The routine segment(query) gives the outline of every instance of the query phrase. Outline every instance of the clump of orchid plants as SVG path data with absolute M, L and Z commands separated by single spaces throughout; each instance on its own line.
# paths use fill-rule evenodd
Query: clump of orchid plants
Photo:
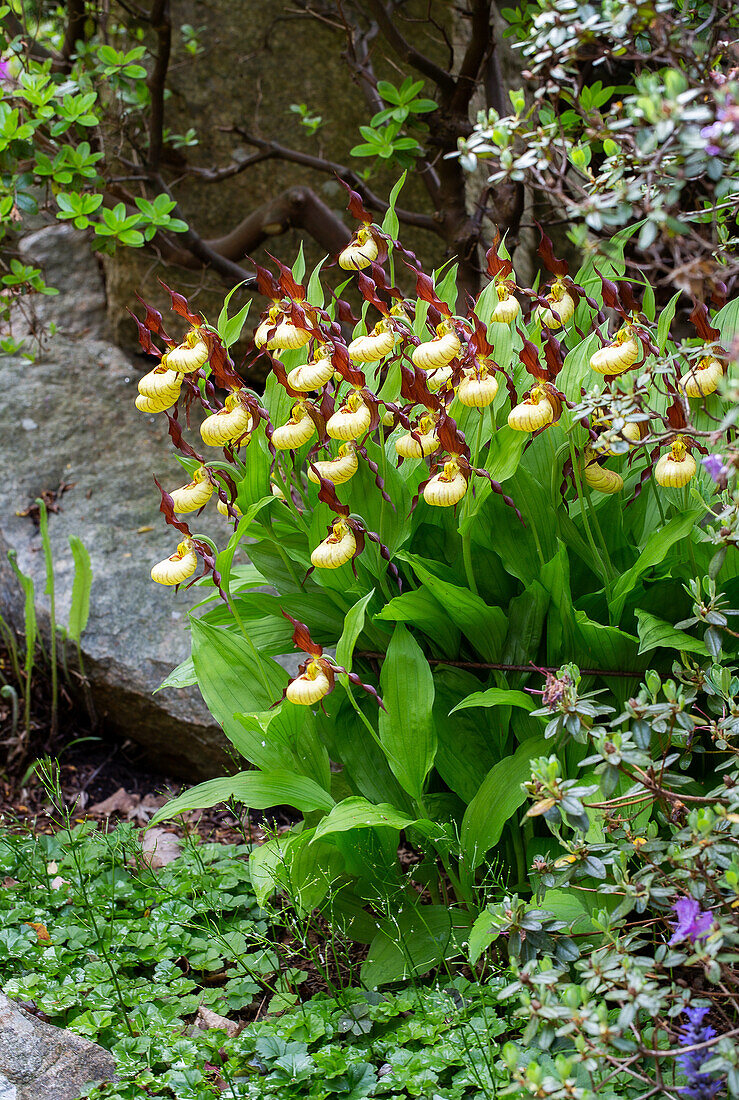
M 502 240 L 496 237 L 486 256 L 487 285 L 474 301 L 459 302 L 455 267 L 431 276 L 399 241 L 392 206 L 378 226 L 351 191 L 348 208 L 361 227 L 334 265 L 324 262 L 307 278 L 303 262 L 256 267 L 259 290 L 268 303 L 238 371 L 227 350 L 234 328 L 225 308 L 215 327 L 171 290 L 172 309 L 189 326 L 179 341 L 167 336 L 160 313 L 149 307 L 139 325 L 142 348 L 159 361 L 143 380 L 139 399 L 146 415 L 162 415 L 186 476 L 160 486 L 160 511 L 178 533 L 174 554 L 151 571 L 160 584 L 199 584 L 206 597 L 191 616 L 192 662 L 173 673 L 172 684 L 196 683 L 224 732 L 254 768 L 233 784 L 184 795 L 168 808 L 174 814 L 200 798 L 257 797 L 262 805 L 291 803 L 307 823 L 279 840 L 280 858 L 290 852 L 292 880 L 311 888 L 339 871 L 349 913 L 358 895 L 370 906 L 385 938 L 397 905 L 406 907 L 413 932 L 419 898 L 410 874 L 399 867 L 388 838 L 402 828 L 427 858 L 435 916 L 448 958 L 463 949 L 448 923 L 455 901 L 472 916 L 487 903 L 485 866 L 495 858 L 520 896 L 530 893 L 527 852 L 542 834 L 545 815 L 518 820 L 532 761 L 557 748 L 581 718 L 567 713 L 553 725 L 530 699 L 543 677 L 572 662 L 618 709 L 630 678 L 665 663 L 664 645 L 680 639 L 695 654 L 709 644 L 685 631 L 722 611 L 721 571 L 736 553 L 736 539 L 718 534 L 719 515 L 733 532 L 728 410 L 738 306 L 696 303 L 679 315 L 680 336 L 670 336 L 677 298 L 656 314 L 654 294 L 623 279 L 613 258 L 598 271 L 591 257 L 574 276 L 541 233 L 541 274 L 533 287 L 522 286 Z M 198 516 L 215 505 L 223 517 L 223 541 L 197 531 Z M 262 393 L 250 386 L 250 371 L 270 366 Z M 708 576 L 713 587 L 697 612 L 695 592 Z M 297 657 L 292 676 L 273 658 L 287 654 Z M 577 784 L 577 759 L 571 756 L 564 784 Z M 262 883 L 274 882 L 267 845 Z M 734 636 L 713 625 L 726 649 Z M 309 893 L 321 905 L 329 887 Z M 328 274 L 346 281 L 328 290 Z M 363 302 L 359 318 L 346 298 Z

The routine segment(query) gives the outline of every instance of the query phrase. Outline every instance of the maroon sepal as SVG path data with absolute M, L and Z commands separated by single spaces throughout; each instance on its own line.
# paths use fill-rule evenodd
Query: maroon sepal
M 187 320 L 191 325 L 199 327 L 203 323 L 203 319 L 202 315 L 194 313 L 190 308 L 187 299 L 180 293 L 172 290 L 163 280 L 157 279 L 161 286 L 170 294 L 172 307 L 173 311 Z
M 517 325 L 516 329 L 522 341 L 522 347 L 518 354 L 520 360 L 529 374 L 538 380 L 545 381 L 549 380 L 548 370 L 540 363 L 538 348 L 529 340 Z
M 372 215 L 365 209 L 360 195 L 355 191 L 337 174 L 336 178 L 349 196 L 349 200 L 347 208 L 352 217 L 366 225 L 370 225 L 373 220 Z
M 552 240 L 545 234 L 540 224 L 535 222 L 541 233 L 541 239 L 537 251 L 543 262 L 545 267 L 553 274 L 560 276 L 568 275 L 569 267 L 566 261 L 558 259 L 554 256 Z
M 508 259 L 502 258 L 498 253 L 498 249 L 501 239 L 499 230 L 496 226 L 496 232 L 491 247 L 486 253 L 487 269 L 487 274 L 492 278 L 502 273 L 504 280 L 512 273 L 513 269 L 512 262 Z
M 696 302 L 689 318 L 701 338 L 709 342 L 715 342 L 720 336 L 720 330 L 712 326 L 710 323 L 708 310 L 705 304 Z
M 266 268 L 257 264 L 254 260 L 249 260 L 255 269 L 256 273 L 257 288 L 260 294 L 275 303 L 279 301 L 282 295 L 279 285 L 270 271 Z
M 125 307 L 137 326 L 139 343 L 142 349 L 145 354 L 161 358 L 163 353 L 152 341 L 151 334 L 149 330 L 129 307 Z
M 143 323 L 150 332 L 156 334 L 167 344 L 171 347 L 175 346 L 176 342 L 169 337 L 163 327 L 163 319 L 161 313 L 153 307 L 148 304 L 137 292 L 135 296 L 144 307 L 146 311 L 146 316 Z
M 294 301 L 301 302 L 306 299 L 306 290 L 303 284 L 297 282 L 291 270 L 281 263 L 278 259 L 268 252 L 265 253 L 275 264 L 279 270 L 278 284 L 284 296 Z
M 308 627 L 305 624 L 294 618 L 281 608 L 283 616 L 291 622 L 295 628 L 292 637 L 293 642 L 298 648 L 316 658 L 320 658 L 323 654 L 323 648 L 312 640 Z

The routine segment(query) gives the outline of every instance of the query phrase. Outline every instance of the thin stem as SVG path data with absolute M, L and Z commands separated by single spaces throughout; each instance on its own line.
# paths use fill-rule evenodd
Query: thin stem
M 471 552 L 471 533 L 468 525 L 462 536 L 462 547 L 464 568 L 470 590 L 477 595 L 478 590 L 475 578 Z M 477 466 L 481 443 L 484 418 L 484 412 L 480 408 L 478 426 L 472 463 L 473 468 Z M 462 525 L 467 520 L 471 505 L 472 494 L 469 488 L 465 498 L 462 520 Z
M 581 505 L 580 512 L 589 545 L 596 565 L 599 561 L 599 554 L 588 518 L 578 460 L 572 439 L 570 439 L 570 451 L 577 494 Z M 601 561 L 601 577 L 604 583 L 607 598 L 610 604 L 610 584 L 607 571 Z

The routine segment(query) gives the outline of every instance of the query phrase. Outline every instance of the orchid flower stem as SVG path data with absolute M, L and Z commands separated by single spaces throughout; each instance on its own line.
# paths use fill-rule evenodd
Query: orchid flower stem
M 589 485 L 583 480 L 583 487 L 585 494 L 586 505 L 589 511 L 591 519 L 603 552 L 604 560 L 611 578 L 616 577 L 616 572 L 613 567 L 598 518 L 597 511 L 593 505 Z
M 468 526 L 462 535 L 462 541 L 463 563 L 469 587 L 472 592 L 477 595 L 478 591 L 474 573 L 471 550 L 471 534 Z M 478 427 L 471 466 L 477 467 L 481 443 L 484 420 L 484 410 L 480 409 Z M 466 523 L 472 500 L 472 492 L 468 488 L 464 503 L 462 519 L 462 526 Z
M 658 487 L 654 477 L 650 477 L 650 482 L 655 498 L 660 515 L 661 520 L 663 527 L 667 522 Z
M 292 498 L 292 482 L 290 478 L 286 479 L 284 477 L 278 461 L 276 461 L 274 467 L 274 473 L 285 498 L 286 503 L 295 516 L 298 523 L 303 529 L 306 534 L 309 534 L 309 527 L 302 514 L 297 508 Z
M 607 599 L 610 604 L 610 578 L 605 562 L 601 561 L 601 555 L 596 545 L 592 530 L 589 522 L 587 505 L 582 482 L 578 458 L 571 438 L 570 441 L 570 452 L 577 493 L 581 508 L 580 512 L 587 538 L 595 563 L 601 562 L 601 574 L 606 592 Z

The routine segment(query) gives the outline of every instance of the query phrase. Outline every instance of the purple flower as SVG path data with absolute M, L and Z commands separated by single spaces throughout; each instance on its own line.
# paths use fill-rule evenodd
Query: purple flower
M 0 82 L 7 81 L 10 76 L 10 72 L 9 65 L 8 61 L 3 58 L 0 58 Z
M 703 1065 L 712 1055 L 712 1050 L 709 1046 L 699 1050 L 689 1050 L 677 1057 L 677 1062 L 685 1075 L 688 1083 L 679 1089 L 680 1093 L 692 1100 L 713 1100 L 723 1089 L 723 1081 L 703 1072 Z M 684 1009 L 689 1021 L 679 1031 L 683 1047 L 692 1047 L 707 1042 L 715 1037 L 717 1031 L 711 1026 L 703 1026 L 703 1021 L 709 1010 L 706 1006 Z
M 724 464 L 722 456 L 714 454 L 710 454 L 702 459 L 702 463 L 713 480 L 718 483 L 727 477 L 729 472 L 727 467 Z
M 713 924 L 713 917 L 711 913 L 702 911 L 697 900 L 691 897 L 681 897 L 674 903 L 673 908 L 677 917 L 674 933 L 669 941 L 669 947 L 687 938 L 693 943 L 700 939 L 704 939 L 709 933 Z

